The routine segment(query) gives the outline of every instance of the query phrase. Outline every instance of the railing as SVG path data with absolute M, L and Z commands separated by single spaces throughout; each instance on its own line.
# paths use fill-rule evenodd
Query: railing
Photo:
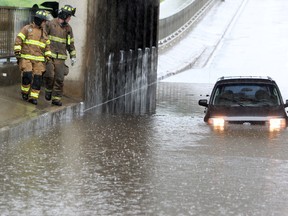
M 14 43 L 16 36 L 23 26 L 31 22 L 31 17 L 32 12 L 30 8 L 26 8 L 4 7 L 0 7 L 0 59 L 5 59 L 5 58 L 9 61 L 10 58 L 14 56 L 14 50 L 13 52 Z

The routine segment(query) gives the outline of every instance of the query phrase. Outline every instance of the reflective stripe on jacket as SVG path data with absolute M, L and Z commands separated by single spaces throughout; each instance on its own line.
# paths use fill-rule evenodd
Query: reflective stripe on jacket
M 50 45 L 50 41 L 47 34 L 45 30 L 39 27 L 33 23 L 28 25 L 24 26 L 18 34 L 15 40 L 14 51 L 20 51 L 21 55 L 21 58 L 38 61 L 45 61 L 45 57 L 49 56 L 50 58 L 51 56 Z

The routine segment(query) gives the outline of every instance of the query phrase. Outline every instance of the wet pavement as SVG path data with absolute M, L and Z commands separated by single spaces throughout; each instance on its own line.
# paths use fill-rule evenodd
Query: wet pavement
M 0 87 L 0 98 L 1 102 L 0 113 L 1 118 L 0 125 L 2 128 L 6 126 L 12 125 L 21 121 L 21 119 L 26 120 L 24 119 L 35 117 L 44 113 L 49 112 L 57 111 L 63 107 L 52 106 L 50 101 L 46 101 L 44 98 L 43 89 L 39 98 L 37 106 L 31 104 L 26 101 L 22 100 L 20 86 L 20 84 L 16 84 L 14 85 L 4 87 Z M 76 100 L 71 98 L 64 97 L 63 100 L 64 105 L 63 108 L 79 103 L 80 102 Z
M 20 84 L 15 84 L 11 85 L 5 86 L 0 87 L 0 99 L 1 103 L 0 110 L 0 143 L 10 140 L 22 138 L 22 137 L 34 135 L 34 133 L 38 133 L 37 129 L 45 129 L 45 127 L 53 126 L 57 122 L 61 121 L 65 121 L 71 118 L 76 115 L 80 110 L 83 104 L 78 100 L 71 98 L 63 97 L 63 106 L 60 107 L 51 105 L 51 101 L 46 101 L 44 97 L 43 90 L 39 97 L 37 106 L 34 105 L 22 100 L 20 88 Z

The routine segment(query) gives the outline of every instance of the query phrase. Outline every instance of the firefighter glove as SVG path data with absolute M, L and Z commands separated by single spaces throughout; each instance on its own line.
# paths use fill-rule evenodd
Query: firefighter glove
M 76 62 L 76 58 L 74 57 L 75 58 L 71 58 L 71 67 L 72 65 L 73 67 Z
M 14 53 L 16 58 L 20 58 L 21 56 L 21 52 L 19 51 L 15 51 Z
M 45 57 L 46 61 L 47 62 L 51 61 L 51 57 L 47 56 Z

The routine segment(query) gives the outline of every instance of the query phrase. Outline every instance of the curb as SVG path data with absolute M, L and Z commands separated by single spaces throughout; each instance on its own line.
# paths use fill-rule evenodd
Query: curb
M 56 125 L 67 122 L 71 121 L 71 119 L 81 116 L 83 114 L 84 106 L 84 102 L 79 102 L 81 103 L 71 104 L 65 107 L 62 107 L 56 110 L 51 111 L 31 117 L 22 118 L 19 122 L 15 121 L 8 126 L 0 128 L 0 142 L 2 143 L 12 141 L 20 138 L 24 138 L 41 134 L 45 129 L 50 128 Z

